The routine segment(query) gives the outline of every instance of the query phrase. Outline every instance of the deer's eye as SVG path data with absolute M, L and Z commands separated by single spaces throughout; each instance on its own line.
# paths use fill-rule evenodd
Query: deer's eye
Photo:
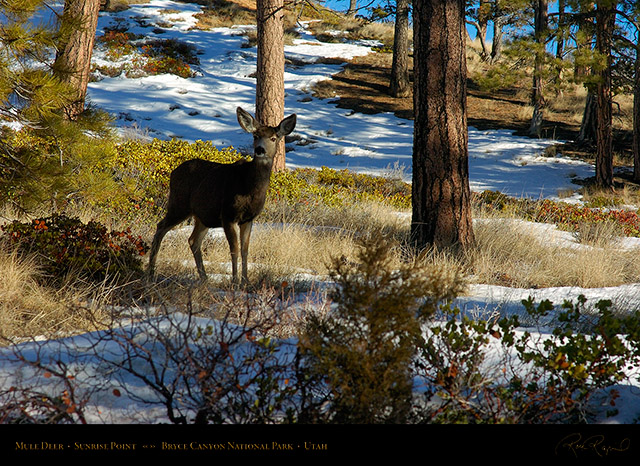
M 276 137 L 272 137 L 271 139 L 274 143 L 275 142 L 277 138 Z

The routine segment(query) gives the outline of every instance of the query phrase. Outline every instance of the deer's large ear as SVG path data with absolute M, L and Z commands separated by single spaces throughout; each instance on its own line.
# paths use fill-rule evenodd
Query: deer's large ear
M 278 137 L 282 137 L 287 135 L 291 133 L 294 129 L 296 125 L 297 119 L 296 114 L 292 114 L 281 121 L 277 128 L 277 133 Z
M 237 107 L 237 118 L 240 125 L 245 131 L 249 133 L 253 133 L 257 130 L 258 126 L 257 122 L 253 116 L 249 113 L 240 107 Z

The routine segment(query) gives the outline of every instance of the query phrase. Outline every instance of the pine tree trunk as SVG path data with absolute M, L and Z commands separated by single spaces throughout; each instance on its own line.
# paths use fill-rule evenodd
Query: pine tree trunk
M 356 13 L 357 9 L 357 0 L 350 0 L 350 3 L 349 8 L 346 13 L 347 17 L 348 16 L 354 17 Z
M 91 60 L 94 43 L 100 4 L 100 0 L 66 0 L 60 25 L 58 51 L 53 67 L 54 73 L 62 82 L 67 83 L 76 91 L 73 101 L 65 108 L 65 115 L 67 119 L 74 120 L 83 112 L 90 73 Z
M 476 23 L 477 35 L 480 42 L 481 48 L 480 57 L 482 61 L 486 61 L 490 56 L 490 52 L 488 47 L 486 38 L 487 32 L 487 24 L 478 22 Z
M 411 232 L 414 245 L 419 249 L 430 246 L 445 247 L 457 246 L 463 248 L 472 244 L 474 240 L 471 215 L 468 164 L 468 141 L 466 107 L 466 85 L 465 0 L 431 0 L 414 2 L 414 106 L 415 118 L 414 129 L 412 189 L 413 206 Z
M 257 48 L 256 119 L 263 124 L 276 127 L 284 117 L 284 28 L 283 24 L 284 8 L 284 0 L 257 0 L 256 4 L 257 10 Z M 273 171 L 285 170 L 285 147 L 284 140 L 282 140 L 275 155 Z
M 636 57 L 634 65 L 635 76 L 634 80 L 633 103 L 633 143 L 634 165 L 634 173 L 633 178 L 635 182 L 640 182 L 640 44 L 636 44 Z
M 596 109 L 596 98 L 594 92 L 589 90 L 586 97 L 585 107 L 577 140 L 581 144 L 586 144 L 593 143 L 596 139 L 596 126 L 597 122 Z
M 612 99 L 611 80 L 612 44 L 615 21 L 615 13 L 611 7 L 599 7 L 597 12 L 596 33 L 596 46 L 598 50 L 607 60 L 607 66 L 599 72 L 599 77 L 596 92 L 596 182 L 598 186 L 605 188 L 613 188 L 612 123 Z
M 558 0 L 558 26 L 556 36 L 556 51 L 555 56 L 558 62 L 556 69 L 556 74 L 554 78 L 556 85 L 556 96 L 560 96 L 563 94 L 561 86 L 563 75 L 563 67 L 561 63 L 564 57 L 565 29 L 565 0 Z
M 544 67 L 545 47 L 547 31 L 548 31 L 548 5 L 547 0 L 537 0 L 535 3 L 535 37 L 537 45 L 534 68 L 532 95 L 532 103 L 534 107 L 532 118 L 529 130 L 530 135 L 539 137 L 542 129 L 543 113 L 545 104 L 542 75 Z
M 394 34 L 394 42 L 390 84 L 390 93 L 393 97 L 402 98 L 410 95 L 409 68 L 408 62 L 409 34 L 409 0 L 397 0 L 395 25 Z
M 502 48 L 503 26 L 504 20 L 502 17 L 494 18 L 494 34 L 492 42 L 491 63 L 495 63 L 501 58 L 502 54 Z
M 486 40 L 488 23 L 490 18 L 489 17 L 490 5 L 488 0 L 479 0 L 479 8 L 477 22 L 478 37 L 480 41 L 481 45 L 481 57 L 482 61 L 488 60 L 490 56 L 490 51 Z

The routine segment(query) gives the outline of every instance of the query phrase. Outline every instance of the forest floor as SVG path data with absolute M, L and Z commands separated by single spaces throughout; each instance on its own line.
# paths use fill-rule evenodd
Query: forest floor
M 388 85 L 391 73 L 392 53 L 373 53 L 366 56 L 356 57 L 345 64 L 343 71 L 334 75 L 331 79 L 318 83 L 314 90 L 318 97 L 328 98 L 338 96 L 337 106 L 369 114 L 383 112 L 391 112 L 402 118 L 413 119 L 413 95 L 403 98 L 392 98 L 388 93 Z M 527 119 L 529 103 L 527 89 L 518 87 L 490 92 L 482 91 L 472 78 L 468 78 L 467 108 L 468 124 L 478 129 L 509 129 L 520 135 L 527 136 L 530 123 Z M 595 162 L 595 146 L 580 145 L 575 142 L 580 129 L 579 116 L 570 110 L 564 112 L 555 110 L 545 114 L 541 137 L 564 141 L 556 149 L 566 155 L 591 162 Z M 616 167 L 623 169 L 616 171 L 616 185 L 632 185 L 630 174 L 633 165 L 632 146 L 632 132 L 623 128 L 614 128 L 614 154 Z

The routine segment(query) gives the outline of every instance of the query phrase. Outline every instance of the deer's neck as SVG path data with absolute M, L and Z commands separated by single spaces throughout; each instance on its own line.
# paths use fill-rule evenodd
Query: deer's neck
M 241 188 L 240 187 L 239 193 L 253 197 L 264 197 L 268 188 L 273 161 L 267 157 L 256 157 L 251 161 L 246 163 L 243 167 L 243 172 L 239 180 Z
M 269 180 L 271 174 L 273 163 L 273 159 L 269 157 L 255 157 L 250 163 L 250 176 L 254 178 L 256 181 Z

